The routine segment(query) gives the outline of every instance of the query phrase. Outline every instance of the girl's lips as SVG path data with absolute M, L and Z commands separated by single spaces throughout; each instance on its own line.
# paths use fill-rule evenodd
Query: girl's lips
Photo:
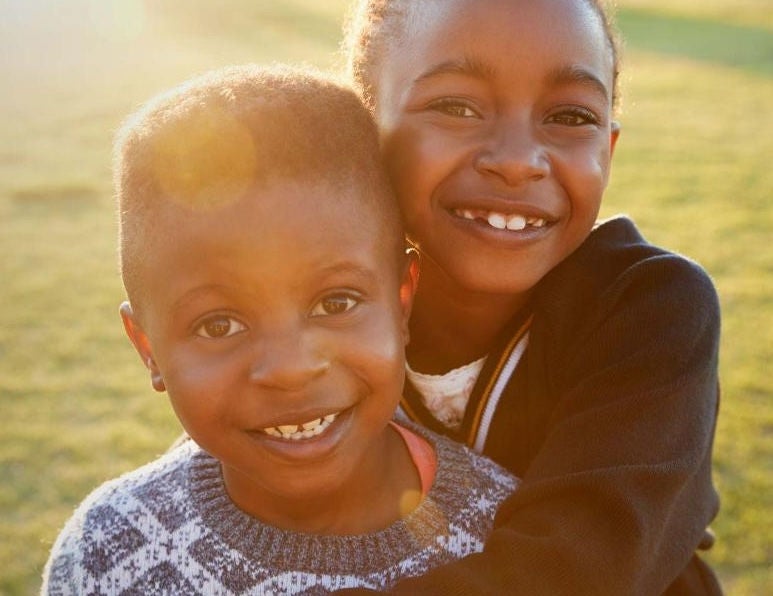
M 557 216 L 534 204 L 521 201 L 509 200 L 504 200 L 500 198 L 486 198 L 448 206 L 445 209 L 454 220 L 459 221 L 469 222 L 480 228 L 503 232 L 516 232 L 519 236 L 534 235 L 549 228 L 559 220 Z
M 558 220 L 525 215 L 521 213 L 506 213 L 484 210 L 460 209 L 447 211 L 450 222 L 453 226 L 465 234 L 494 245 L 498 245 L 508 249 L 517 249 L 536 241 L 546 236 Z
M 498 214 L 507 217 L 520 216 L 527 220 L 535 220 L 542 219 L 549 223 L 560 219 L 559 213 L 563 211 L 554 198 L 546 197 L 532 196 L 528 199 L 522 196 L 505 195 L 493 193 L 478 193 L 473 191 L 467 193 L 439 198 L 439 206 L 452 213 L 459 213 L 470 212 L 476 214 Z
M 547 220 L 543 217 L 537 217 L 525 215 L 521 213 L 509 213 L 479 209 L 455 209 L 453 212 L 455 216 L 468 220 L 484 222 L 495 229 L 517 231 L 523 230 L 528 227 L 537 228 L 541 228 L 549 224 Z

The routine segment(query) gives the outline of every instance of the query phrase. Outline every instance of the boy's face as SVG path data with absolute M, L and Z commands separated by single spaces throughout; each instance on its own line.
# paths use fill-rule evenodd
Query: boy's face
M 611 119 L 613 87 L 612 55 L 599 19 L 586 3 L 573 0 L 506 1 L 502 0 L 456 0 L 417 4 L 409 33 L 382 59 L 377 74 L 376 113 L 381 129 L 386 159 L 411 236 L 424 254 L 428 281 L 436 267 L 461 288 L 471 292 L 526 293 L 540 278 L 579 246 L 593 227 L 607 180 L 617 129 Z
M 235 203 L 209 211 L 194 213 L 169 204 L 160 208 L 158 228 L 169 233 L 149 240 L 149 257 L 142 266 L 143 296 L 133 311 L 125 304 L 122 313 L 128 333 L 151 372 L 156 389 L 166 388 L 177 415 L 188 433 L 200 446 L 222 462 L 227 488 L 234 501 L 247 511 L 268 511 L 294 499 L 331 496 L 377 466 L 386 426 L 402 393 L 407 322 L 416 275 L 415 264 L 401 263 L 374 210 L 346 193 L 355 193 L 354 185 L 335 190 L 320 184 L 277 183 Z

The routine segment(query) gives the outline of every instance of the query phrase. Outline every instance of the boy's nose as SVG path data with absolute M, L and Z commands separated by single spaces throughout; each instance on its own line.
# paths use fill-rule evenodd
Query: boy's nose
M 330 362 L 310 340 L 297 333 L 288 332 L 262 337 L 257 346 L 250 372 L 250 381 L 264 387 L 286 391 L 293 391 L 302 389 L 312 381 L 321 376 L 330 368 Z
M 529 181 L 535 181 L 546 177 L 549 173 L 549 161 L 543 146 L 537 140 L 527 124 L 499 121 L 489 132 L 475 157 L 474 167 L 481 174 L 498 177 L 508 185 L 513 186 Z

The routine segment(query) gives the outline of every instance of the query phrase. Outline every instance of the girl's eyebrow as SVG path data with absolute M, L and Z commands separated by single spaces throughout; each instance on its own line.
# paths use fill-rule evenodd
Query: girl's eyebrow
M 413 86 L 435 77 L 452 74 L 469 76 L 474 78 L 483 79 L 493 77 L 495 73 L 493 68 L 476 58 L 466 55 L 462 60 L 450 60 L 435 64 L 418 75 L 413 82 Z M 548 83 L 554 86 L 577 83 L 588 86 L 601 95 L 609 102 L 609 92 L 606 86 L 599 77 L 585 67 L 578 65 L 568 65 L 557 68 L 549 73 L 547 79 Z
M 450 60 L 442 62 L 432 66 L 424 71 L 414 79 L 413 84 L 418 84 L 428 79 L 439 76 L 453 74 L 470 76 L 475 78 L 484 79 L 493 76 L 494 72 L 490 67 L 474 57 L 466 56 L 460 60 Z
M 603 96 L 606 101 L 609 101 L 609 92 L 606 85 L 594 73 L 580 65 L 568 65 L 556 69 L 549 73 L 547 79 L 548 83 L 552 86 L 558 86 L 566 84 L 580 84 L 588 87 Z

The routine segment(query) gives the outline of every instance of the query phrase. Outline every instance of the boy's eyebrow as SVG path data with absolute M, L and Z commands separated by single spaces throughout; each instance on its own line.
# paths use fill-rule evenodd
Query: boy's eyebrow
M 198 296 L 210 293 L 221 292 L 227 290 L 224 286 L 217 284 L 205 284 L 190 289 L 176 299 L 172 304 L 170 310 L 173 312 L 180 309 L 182 307 L 188 302 L 197 298 Z
M 371 268 L 363 266 L 355 261 L 343 261 L 339 262 L 327 264 L 319 266 L 317 270 L 320 278 L 342 272 L 345 273 L 350 273 L 365 279 L 378 279 L 379 277 Z
M 587 69 L 579 65 L 567 65 L 554 70 L 550 73 L 547 79 L 550 84 L 556 86 L 564 84 L 570 84 L 577 83 L 588 86 L 600 94 L 608 101 L 609 99 L 609 92 L 606 85 L 597 76 Z

